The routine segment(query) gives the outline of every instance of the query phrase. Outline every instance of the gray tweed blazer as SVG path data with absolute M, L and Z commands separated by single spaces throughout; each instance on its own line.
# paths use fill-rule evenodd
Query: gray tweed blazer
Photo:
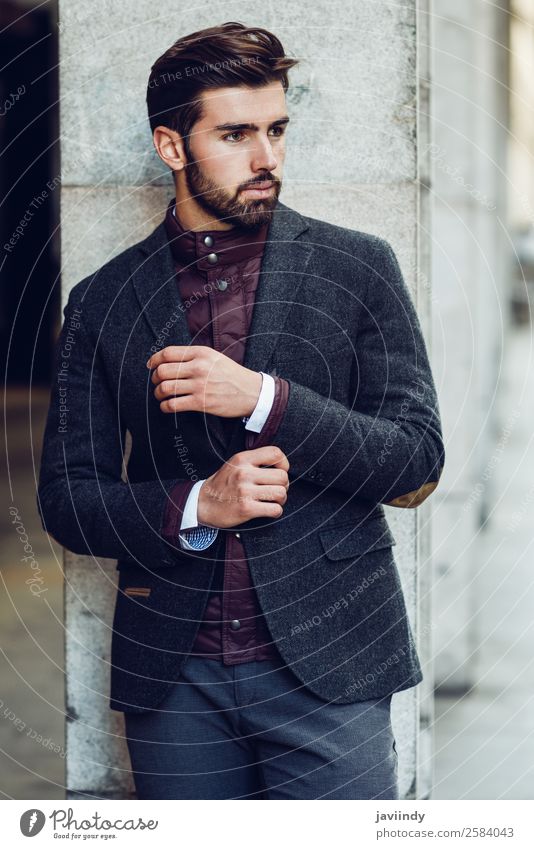
M 298 680 L 325 701 L 346 703 L 376 698 L 416 685 L 423 678 L 393 553 L 394 540 L 382 506 L 417 507 L 437 485 L 445 459 L 436 391 L 418 318 L 392 248 L 383 239 L 304 216 L 278 201 L 268 233 L 244 366 L 284 376 L 290 383 L 288 405 L 273 443 L 283 449 L 290 463 L 288 499 L 280 520 L 252 520 L 238 526 L 259 600 L 273 640 Z M 165 541 L 160 533 L 169 490 L 193 468 L 199 478 L 209 476 L 244 445 L 242 420 L 236 420 L 232 438 L 223 439 L 216 417 L 195 412 L 173 415 L 161 413 L 145 363 L 152 352 L 170 344 L 183 345 L 192 342 L 176 284 L 171 254 L 162 222 L 147 238 L 121 253 L 71 289 L 55 354 L 55 367 L 41 463 L 37 502 L 44 529 L 69 550 L 80 554 L 117 559 L 119 574 L 111 648 L 111 709 L 142 712 L 158 705 L 179 676 L 181 664 L 191 648 L 203 614 L 216 562 L 224 553 L 225 532 L 204 552 L 188 552 Z M 133 440 L 126 475 L 122 474 L 126 430 Z M 188 452 L 188 465 L 176 450 L 177 439 Z

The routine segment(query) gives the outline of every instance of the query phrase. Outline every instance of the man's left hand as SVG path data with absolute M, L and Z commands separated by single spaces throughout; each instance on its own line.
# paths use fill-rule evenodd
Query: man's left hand
M 147 367 L 154 369 L 151 379 L 156 386 L 154 394 L 159 401 L 162 412 L 171 413 L 190 411 L 198 411 L 229 418 L 250 416 L 255 408 L 262 386 L 262 377 L 260 373 L 240 365 L 227 356 L 208 346 L 192 345 L 188 346 L 169 346 L 152 355 L 147 362 Z

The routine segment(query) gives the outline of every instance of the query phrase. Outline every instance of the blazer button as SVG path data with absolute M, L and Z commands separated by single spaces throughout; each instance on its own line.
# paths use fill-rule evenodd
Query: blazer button
M 214 264 L 218 262 L 218 258 L 217 254 L 212 252 L 213 253 L 208 254 L 207 256 L 207 260 L 210 264 Z
M 235 631 L 240 629 L 241 625 L 240 621 L 237 619 L 231 620 L 230 627 L 230 628 Z
M 235 532 L 235 537 L 239 539 L 241 538 L 241 534 L 239 532 Z
M 221 291 L 225 291 L 228 287 L 228 281 L 223 279 L 221 279 L 217 281 L 217 288 Z
M 212 236 L 208 234 L 204 237 L 203 241 L 204 243 L 207 247 L 211 247 L 212 246 L 214 241 Z

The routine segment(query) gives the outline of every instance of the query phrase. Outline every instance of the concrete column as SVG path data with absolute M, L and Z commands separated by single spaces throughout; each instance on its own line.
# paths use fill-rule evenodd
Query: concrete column
M 534 115 L 530 103 L 531 82 L 534 76 L 534 52 L 532 48 L 532 33 L 534 26 L 534 8 L 530 0 L 510 0 L 510 133 L 508 142 L 509 146 L 509 169 L 510 181 L 509 192 L 510 222 L 515 227 L 529 227 L 534 223 L 534 162 L 532 154 L 532 139 L 534 139 Z
M 428 156 L 427 108 L 419 109 L 421 99 L 426 102 L 426 0 L 389 4 L 366 0 L 303 3 L 274 1 L 268 5 L 252 1 L 237 18 L 274 30 L 289 53 L 305 60 L 293 73 L 288 105 L 293 117 L 282 201 L 307 214 L 385 237 L 393 244 L 427 332 L 430 318 L 428 201 L 420 173 Z M 82 277 L 149 232 L 162 218 L 173 185 L 153 153 L 144 102 L 149 66 L 178 36 L 235 17 L 196 6 L 186 13 L 172 6 L 157 8 L 146 0 L 135 3 L 95 0 L 82 4 L 60 0 L 61 38 L 61 78 L 63 295 Z M 104 797 L 127 797 L 133 793 L 121 716 L 108 710 L 110 624 L 114 599 L 114 563 L 66 555 L 67 590 L 66 617 L 69 721 L 67 785 L 69 799 L 84 793 Z M 401 795 L 412 799 L 430 794 L 427 732 L 430 710 L 429 518 L 433 505 L 424 505 L 418 512 L 387 509 L 398 544 L 396 554 L 426 673 L 424 686 L 394 696 L 394 728 L 399 743 Z M 416 69 L 419 62 L 424 80 L 420 91 Z
M 435 498 L 434 545 L 436 563 L 435 612 L 436 684 L 447 692 L 464 692 L 476 681 L 477 607 L 476 580 L 483 567 L 480 540 L 481 529 L 494 504 L 493 473 L 499 461 L 499 445 L 514 421 L 499 422 L 495 414 L 495 396 L 502 348 L 507 322 L 505 287 L 508 281 L 510 248 L 506 236 L 505 173 L 507 92 L 506 53 L 508 22 L 505 4 L 488 4 L 480 0 L 435 0 L 433 6 L 432 172 L 433 220 L 434 343 L 433 359 L 441 400 L 447 451 L 445 473 Z

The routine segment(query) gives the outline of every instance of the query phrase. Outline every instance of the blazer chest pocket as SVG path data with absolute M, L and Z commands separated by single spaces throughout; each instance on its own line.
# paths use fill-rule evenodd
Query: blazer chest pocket
M 384 516 L 378 516 L 366 520 L 359 524 L 345 523 L 320 529 L 319 534 L 324 553 L 329 560 L 336 561 L 348 558 L 355 558 L 377 550 L 391 547 L 397 543 Z

